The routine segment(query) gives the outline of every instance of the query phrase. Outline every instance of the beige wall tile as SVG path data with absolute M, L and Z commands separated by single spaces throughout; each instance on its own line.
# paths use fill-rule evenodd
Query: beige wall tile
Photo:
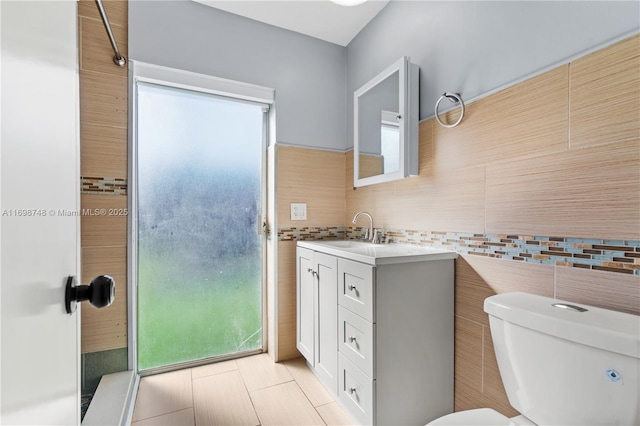
M 127 128 L 127 78 L 90 71 L 80 71 L 80 117 L 81 123 L 93 123 L 108 126 Z
M 110 41 L 104 26 L 101 20 L 80 17 L 80 69 L 87 71 L 96 71 L 126 78 L 128 73 L 127 66 L 121 67 L 116 65 L 113 60 L 114 54 Z M 119 52 L 126 58 L 128 58 L 128 32 L 126 26 L 112 24 L 111 28 L 117 43 Z
M 428 176 L 433 174 L 434 170 L 434 140 L 433 136 L 434 130 L 434 125 L 438 125 L 433 118 L 419 123 L 419 146 L 418 150 L 419 158 L 419 176 Z
M 81 244 L 82 248 L 89 247 L 127 246 L 127 216 L 117 215 L 109 215 L 109 209 L 127 209 L 127 197 L 115 195 L 95 195 L 83 194 L 81 197 L 81 208 L 94 211 L 102 209 L 107 213 L 96 215 L 85 215 L 82 217 L 81 230 Z
M 128 26 L 128 0 L 105 0 L 103 3 L 111 25 Z M 78 0 L 78 16 L 89 17 L 101 21 L 101 19 L 95 0 Z
M 553 70 L 468 105 L 464 120 L 456 128 L 446 128 L 434 124 L 434 166 L 436 170 L 483 165 L 523 158 L 541 154 L 561 152 L 567 149 L 568 133 L 568 65 Z
M 510 405 L 500 374 L 493 346 L 493 343 L 489 327 L 485 326 L 483 328 L 484 337 L 483 342 L 483 393 L 486 401 L 490 401 L 492 407 L 507 417 L 513 417 L 520 414 Z
M 640 239 L 640 140 L 604 145 L 491 166 L 487 167 L 486 202 L 486 233 L 510 233 L 524 235 L 539 235 L 620 239 Z
M 87 303 L 82 303 L 81 316 L 81 352 L 85 353 L 127 347 L 127 282 L 126 259 L 126 247 L 87 247 L 82 249 L 82 275 L 81 284 L 89 284 L 94 277 L 105 274 L 113 277 L 116 284 L 115 300 L 109 307 L 98 309 L 91 306 Z
M 456 378 L 454 385 L 455 392 L 454 405 L 454 411 L 461 411 L 479 408 L 486 408 L 490 406 L 490 404 L 486 404 L 482 392 L 461 381 Z
M 277 189 L 278 227 L 343 226 L 343 221 L 345 209 L 345 193 L 344 189 L 345 175 L 345 153 L 333 152 L 305 148 L 283 147 L 278 147 L 277 158 Z M 307 221 L 290 221 L 290 203 L 303 202 L 307 203 Z
M 277 344 L 278 349 L 277 361 L 300 357 L 300 355 L 296 348 L 296 241 L 281 241 L 278 245 L 278 294 L 277 325 L 278 329 Z
M 127 129 L 93 124 L 89 123 L 81 123 L 81 176 L 86 177 L 105 177 L 126 179 L 128 174 L 127 167 Z
M 395 216 L 391 227 L 413 229 L 480 233 L 484 232 L 485 213 L 484 208 L 485 194 L 484 190 L 485 180 L 485 167 L 471 167 L 471 168 L 441 171 L 431 176 L 412 178 L 396 183 Z
M 456 381 L 463 382 L 477 391 L 482 392 L 482 367 L 483 339 L 483 325 L 468 320 L 459 316 L 455 316 L 455 347 L 465 349 L 456 351 L 455 356 L 455 373 Z
M 640 315 L 640 275 L 624 275 L 619 273 L 589 270 L 565 267 L 556 267 L 556 297 L 559 299 L 633 314 Z
M 554 293 L 554 266 L 522 262 L 471 255 L 460 255 L 456 261 L 456 315 L 481 324 L 488 326 L 488 316 L 483 310 L 484 299 L 495 294 L 514 291 L 520 291 L 552 297 Z
M 601 50 L 572 62 L 570 66 L 570 145 L 572 149 L 599 144 L 640 139 L 640 35 L 636 35 L 606 49 Z

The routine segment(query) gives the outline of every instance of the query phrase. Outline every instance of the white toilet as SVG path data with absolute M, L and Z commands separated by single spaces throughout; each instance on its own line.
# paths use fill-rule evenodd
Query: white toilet
M 475 425 L 640 425 L 640 316 L 587 306 L 580 306 L 550 298 L 524 293 L 505 293 L 486 298 L 483 309 L 489 314 L 491 333 L 501 376 L 511 405 L 523 415 L 510 419 L 491 409 L 484 408 L 453 413 L 434 420 L 429 426 L 458 425 L 470 426 Z

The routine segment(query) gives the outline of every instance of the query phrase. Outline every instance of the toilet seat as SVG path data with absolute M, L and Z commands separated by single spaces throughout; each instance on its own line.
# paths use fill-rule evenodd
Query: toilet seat
M 509 418 L 492 409 L 486 408 L 481 408 L 457 412 L 441 417 L 427 424 L 427 426 L 509 426 L 514 424 Z

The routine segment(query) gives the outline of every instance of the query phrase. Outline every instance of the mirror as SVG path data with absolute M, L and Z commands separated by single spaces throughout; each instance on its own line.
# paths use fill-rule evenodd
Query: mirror
M 408 57 L 403 57 L 374 78 L 354 93 L 354 186 L 357 187 L 405 178 L 418 173 L 418 66 L 410 63 Z

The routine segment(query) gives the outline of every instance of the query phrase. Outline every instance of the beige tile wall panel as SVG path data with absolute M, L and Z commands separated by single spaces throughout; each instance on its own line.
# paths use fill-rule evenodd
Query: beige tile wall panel
M 81 244 L 82 248 L 93 247 L 127 246 L 127 216 L 122 215 L 116 216 L 107 215 L 94 215 L 90 216 L 86 215 L 82 217 L 81 232 Z M 95 195 L 83 194 L 81 197 L 81 208 L 94 210 L 99 209 L 105 209 L 107 212 L 111 209 L 127 209 L 127 197 L 114 195 Z
M 479 392 L 482 392 L 482 378 L 483 330 L 482 325 L 456 315 L 455 320 L 455 347 L 459 348 L 464 347 L 464 350 L 456 351 L 455 356 L 455 373 L 456 379 L 465 383 L 472 388 Z
M 94 71 L 127 78 L 127 66 L 121 67 L 116 65 L 113 60 L 114 52 L 102 21 L 89 18 L 80 18 L 80 29 L 81 33 L 80 42 L 80 68 L 85 71 Z M 120 53 L 126 58 L 128 57 L 127 27 L 112 24 L 111 27 Z
M 553 70 L 468 105 L 463 121 L 456 128 L 445 128 L 439 125 L 434 125 L 434 165 L 437 170 L 496 163 L 548 153 L 560 152 L 567 149 L 568 119 L 568 65 Z
M 378 227 L 379 223 L 380 215 L 373 209 L 375 200 L 373 190 L 371 186 L 364 186 L 366 187 L 352 188 L 347 188 L 345 191 L 346 202 L 344 220 L 342 226 L 353 226 L 352 220 L 356 213 L 363 210 L 371 213 L 374 219 L 374 225 Z M 362 218 L 358 226 L 365 226 L 366 219 Z
M 112 27 L 117 25 L 122 26 L 128 26 L 128 4 L 127 0 L 104 0 L 103 3 L 105 9 Z M 101 21 L 101 19 L 95 0 L 78 0 L 78 16 L 89 17 Z
M 345 153 L 345 168 L 346 172 L 345 179 L 345 188 L 350 190 L 354 188 L 354 157 L 353 152 L 354 154 L 353 148 Z
M 299 357 L 300 355 L 296 348 L 296 257 L 296 241 L 280 241 L 278 251 L 279 251 L 278 260 L 278 308 L 277 312 L 278 330 L 277 344 L 278 350 L 278 355 L 277 360 L 280 361 Z
M 127 129 L 100 125 L 89 123 L 82 123 L 81 128 L 81 139 L 82 143 L 81 156 L 81 176 L 86 177 L 105 177 L 126 179 L 128 174 L 127 169 Z
M 471 255 L 460 255 L 456 261 L 456 315 L 481 324 L 489 326 L 488 317 L 483 310 L 484 299 L 495 294 L 516 291 L 520 291 L 552 297 L 554 293 L 554 266 L 522 262 Z
M 442 171 L 432 176 L 421 176 L 417 178 L 410 178 L 396 183 L 396 192 L 397 198 L 393 204 L 395 208 L 394 226 L 403 229 L 406 223 L 409 229 L 484 233 L 485 215 L 484 207 L 485 199 L 485 167 L 472 167 L 463 169 Z
M 487 218 L 486 233 L 510 233 L 524 235 L 542 235 L 572 237 L 585 237 L 609 239 L 640 239 L 640 141 L 630 141 L 604 145 L 491 166 L 487 167 L 486 200 L 486 212 Z
M 520 414 L 510 405 L 500 374 L 493 346 L 493 343 L 489 327 L 485 326 L 483 343 L 484 348 L 483 353 L 483 393 L 487 401 L 491 402 L 490 406 L 493 407 L 507 417 L 513 417 Z
M 454 411 L 460 411 L 481 408 L 485 408 L 489 406 L 486 402 L 484 396 L 481 391 L 477 390 L 461 381 L 456 377 L 454 384 L 455 393 L 454 404 Z
M 80 71 L 80 111 L 81 123 L 92 123 L 107 126 L 127 128 L 127 78 L 90 71 Z
M 640 275 L 627 275 L 611 272 L 587 270 L 559 266 L 556 270 L 556 298 L 578 303 L 582 303 L 598 307 L 640 315 Z
M 126 263 L 126 247 L 88 247 L 82 249 L 82 275 L 81 284 L 89 284 L 94 277 L 101 275 L 109 275 L 114 278 L 116 286 L 115 300 L 109 307 L 98 309 L 91 307 L 88 303 L 84 303 L 81 313 L 82 318 L 81 339 L 81 352 L 85 353 L 127 347 L 127 286 Z
M 292 147 L 278 147 L 277 158 L 277 183 L 278 227 L 329 226 L 343 226 L 343 222 L 345 206 L 344 186 L 345 178 L 345 158 L 344 153 L 325 151 L 313 149 Z M 307 202 L 307 221 L 290 221 L 290 203 Z
M 599 144 L 640 139 L 640 34 L 626 40 L 572 62 L 570 66 L 570 145 L 572 149 Z
M 434 158 L 434 138 L 433 140 L 434 125 L 438 125 L 433 118 L 419 123 L 419 146 L 418 150 L 419 160 L 419 176 L 429 176 L 433 174 Z

